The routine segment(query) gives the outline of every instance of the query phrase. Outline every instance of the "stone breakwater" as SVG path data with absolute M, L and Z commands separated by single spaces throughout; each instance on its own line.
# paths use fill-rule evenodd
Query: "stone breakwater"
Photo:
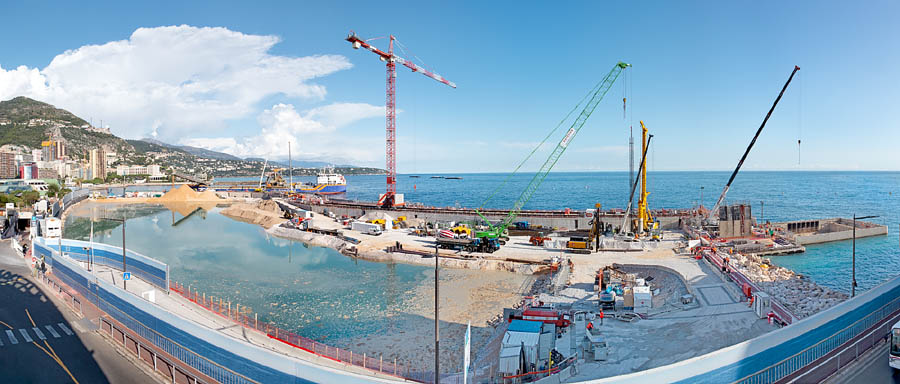
M 829 289 L 818 285 L 788 269 L 772 265 L 766 263 L 764 258 L 752 255 L 748 256 L 736 254 L 731 256 L 730 265 L 758 284 L 760 288 L 790 309 L 794 315 L 801 319 L 833 306 L 848 299 L 847 294 Z

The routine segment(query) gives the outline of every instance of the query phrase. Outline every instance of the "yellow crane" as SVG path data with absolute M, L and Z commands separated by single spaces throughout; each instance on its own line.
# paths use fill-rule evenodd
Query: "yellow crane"
M 647 198 L 649 194 L 646 189 L 646 165 L 640 168 L 641 190 L 639 196 L 638 208 L 639 232 L 649 232 L 653 225 L 653 220 L 647 205 Z M 642 152 L 641 156 L 644 158 L 647 145 L 647 138 L 648 130 L 641 119 L 640 123 L 642 130 Z

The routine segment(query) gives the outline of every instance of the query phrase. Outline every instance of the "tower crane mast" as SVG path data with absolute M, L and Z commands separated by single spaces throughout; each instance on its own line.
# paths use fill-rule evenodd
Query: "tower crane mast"
M 380 59 L 386 63 L 387 74 L 386 95 L 386 167 L 387 173 L 385 194 L 380 197 L 378 204 L 391 207 L 395 205 L 396 187 L 396 102 L 395 97 L 396 65 L 399 64 L 456 89 L 456 84 L 446 79 L 442 76 L 417 65 L 409 60 L 394 54 L 393 47 L 396 39 L 393 35 L 389 35 L 389 46 L 387 52 L 380 50 L 359 37 L 352 30 L 345 40 L 351 43 L 354 49 L 364 48 L 378 55 Z

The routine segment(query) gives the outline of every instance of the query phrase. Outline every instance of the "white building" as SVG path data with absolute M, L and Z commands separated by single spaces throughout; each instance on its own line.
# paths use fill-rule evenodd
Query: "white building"
M 139 165 L 125 166 L 123 165 L 117 166 L 116 171 L 117 175 L 123 176 L 142 175 L 158 176 L 162 175 L 159 165 L 152 164 L 147 166 Z

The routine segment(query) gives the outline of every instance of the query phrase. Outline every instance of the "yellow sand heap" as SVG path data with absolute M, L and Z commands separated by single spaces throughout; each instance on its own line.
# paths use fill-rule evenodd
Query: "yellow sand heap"
M 201 193 L 195 191 L 187 185 L 181 185 L 180 187 L 171 190 L 158 199 L 158 201 L 165 202 L 202 202 L 217 201 L 222 200 L 213 191 L 207 190 Z

